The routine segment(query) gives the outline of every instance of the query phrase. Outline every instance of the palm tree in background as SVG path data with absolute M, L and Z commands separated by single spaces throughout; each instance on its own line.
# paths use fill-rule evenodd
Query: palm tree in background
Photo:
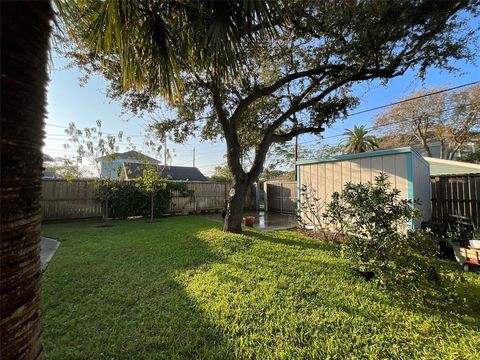
M 0 272 L 1 314 L 1 328 L 0 359 L 44 359 L 41 335 L 40 308 L 40 269 L 39 250 L 41 215 L 40 205 L 43 143 L 49 44 L 53 11 L 49 1 L 2 2 L 1 7 L 1 30 L 2 38 L 1 61 L 1 234 Z M 92 0 L 80 1 L 55 1 L 59 16 L 58 22 L 67 36 L 79 36 L 75 32 L 80 30 L 76 25 L 88 17 L 94 18 L 93 26 L 83 30 L 86 40 L 94 43 L 99 53 L 87 55 L 98 58 L 99 70 L 108 64 L 116 50 L 121 49 L 122 56 L 119 60 L 125 88 L 148 86 L 149 91 L 172 100 L 183 87 L 178 73 L 194 63 L 221 73 L 234 75 L 239 64 L 235 61 L 237 52 L 242 43 L 270 33 L 284 16 L 279 12 L 275 1 L 227 1 L 161 0 L 148 2 L 107 0 L 102 2 Z M 155 66 L 144 66 L 145 58 L 157 60 Z
M 362 125 L 358 127 L 355 124 L 353 130 L 345 129 L 345 132 L 343 134 L 346 138 L 343 145 L 347 153 L 360 153 L 375 150 L 379 148 L 378 141 L 376 137 L 372 135 L 369 135 L 369 131 Z

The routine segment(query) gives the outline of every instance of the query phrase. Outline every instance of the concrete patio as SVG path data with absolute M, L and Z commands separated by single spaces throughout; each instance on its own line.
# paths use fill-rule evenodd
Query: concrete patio
M 255 216 L 255 221 L 254 228 L 261 230 L 279 230 L 292 228 L 297 225 L 296 220 L 296 216 L 292 214 L 288 214 L 272 212 L 258 211 L 246 211 L 243 216 Z M 204 217 L 221 222 L 224 222 L 220 213 L 210 214 L 203 215 Z
M 41 271 L 44 272 L 49 262 L 58 248 L 60 244 L 57 240 L 52 239 L 44 237 L 41 237 L 40 248 L 41 249 L 40 253 Z

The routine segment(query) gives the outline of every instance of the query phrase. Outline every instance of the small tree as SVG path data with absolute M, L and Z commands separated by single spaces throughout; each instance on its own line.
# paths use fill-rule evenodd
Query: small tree
M 95 187 L 95 191 L 97 199 L 101 202 L 104 207 L 103 218 L 108 225 L 109 220 L 110 200 L 111 200 L 115 185 L 115 182 L 109 178 L 98 180 Z
M 374 182 L 356 184 L 347 183 L 341 193 L 335 192 L 327 208 L 325 215 L 327 221 L 343 229 L 345 238 L 342 244 L 342 253 L 362 274 L 375 277 L 376 281 L 385 286 L 404 286 L 410 288 L 416 288 L 415 284 L 429 276 L 430 267 L 425 265 L 418 256 L 420 250 L 430 249 L 435 254 L 433 243 L 429 237 L 410 234 L 406 232 L 408 223 L 418 217 L 417 201 L 400 198 L 400 191 L 392 188 L 385 173 L 376 177 Z
M 161 186 L 165 187 L 165 184 L 161 184 L 161 180 L 157 166 L 151 165 L 146 167 L 141 178 L 139 179 L 139 183 L 143 190 L 149 194 L 150 198 L 150 222 L 153 222 L 154 214 L 154 210 L 155 196 L 158 190 Z

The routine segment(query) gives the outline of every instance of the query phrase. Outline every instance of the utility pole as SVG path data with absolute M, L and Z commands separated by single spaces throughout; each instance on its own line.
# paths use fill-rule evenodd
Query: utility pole
M 193 147 L 193 167 L 195 167 L 195 147 Z
M 164 166 L 167 166 L 167 150 L 166 141 L 166 137 L 164 137 Z

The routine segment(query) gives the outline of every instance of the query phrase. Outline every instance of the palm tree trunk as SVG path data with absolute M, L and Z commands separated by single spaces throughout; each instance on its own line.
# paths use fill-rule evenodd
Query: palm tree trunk
M 40 206 L 42 163 L 43 128 L 45 115 L 48 55 L 52 13 L 50 2 L 1 2 L 1 33 L 2 38 L 1 61 L 1 221 L 0 275 L 1 310 L 0 331 L 1 335 L 0 359 L 43 359 L 42 334 L 41 327 L 40 284 L 41 276 L 39 254 L 39 244 L 41 217 Z

